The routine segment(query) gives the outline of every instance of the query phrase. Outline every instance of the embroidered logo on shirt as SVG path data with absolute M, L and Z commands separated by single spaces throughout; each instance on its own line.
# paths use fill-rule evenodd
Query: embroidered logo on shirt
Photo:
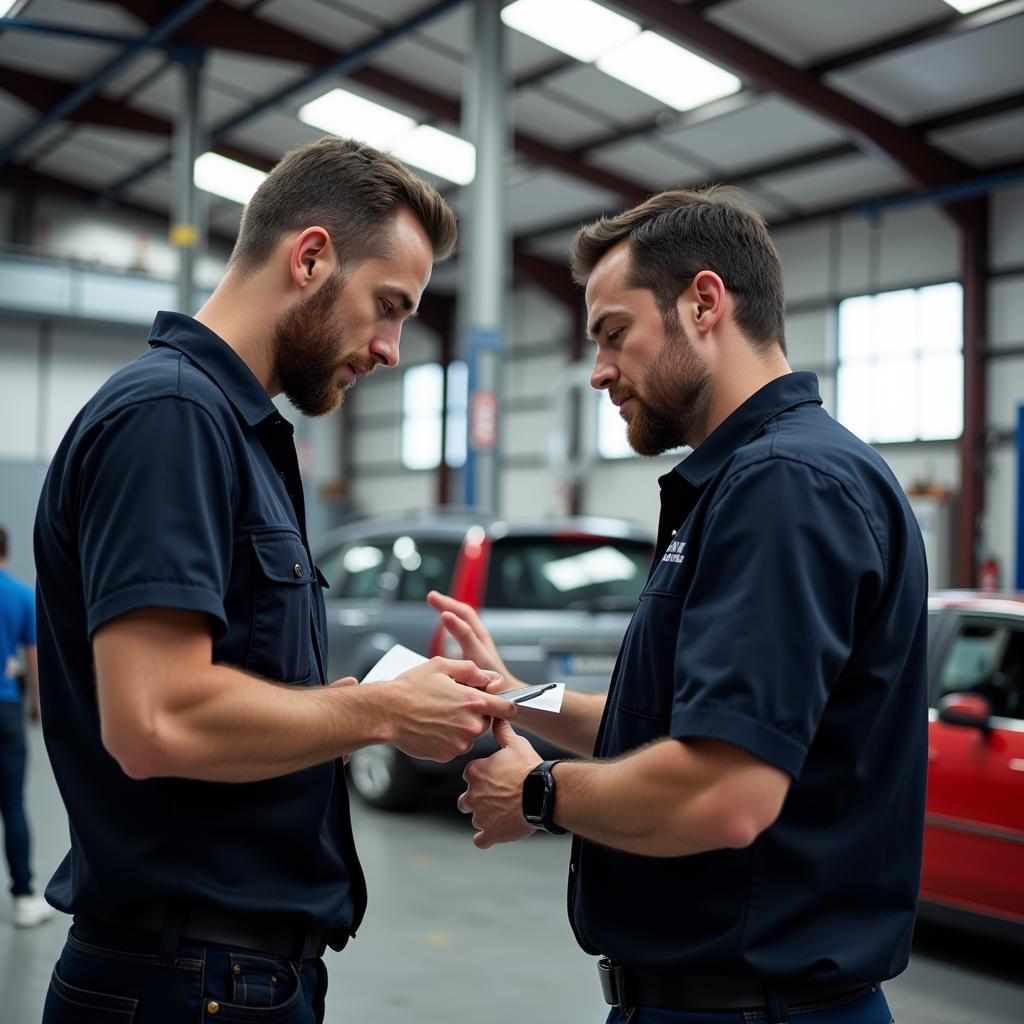
M 685 541 L 672 541 L 668 546 L 661 560 L 664 562 L 683 563 L 685 557 L 683 553 L 686 543 Z

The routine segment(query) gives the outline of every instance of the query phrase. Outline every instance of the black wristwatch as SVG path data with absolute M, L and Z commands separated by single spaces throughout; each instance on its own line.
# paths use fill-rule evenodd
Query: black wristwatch
M 522 807 L 525 820 L 532 826 L 552 834 L 560 835 L 565 834 L 567 830 L 555 824 L 553 820 L 555 801 L 555 782 L 552 772 L 553 766 L 560 762 L 556 759 L 543 762 L 533 769 L 524 779 L 522 791 Z

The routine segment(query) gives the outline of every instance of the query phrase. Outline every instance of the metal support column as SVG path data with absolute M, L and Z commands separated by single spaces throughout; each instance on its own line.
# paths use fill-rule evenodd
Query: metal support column
M 1018 410 L 1018 420 L 1016 434 L 1017 472 L 1017 502 L 1015 519 L 1016 561 L 1016 568 L 1014 585 L 1017 590 L 1024 591 L 1024 405 L 1019 405 Z
M 499 17 L 503 0 L 478 0 L 474 5 L 473 61 L 465 82 L 464 129 L 476 146 L 476 169 L 471 191 L 468 231 L 459 261 L 462 265 L 460 301 L 460 348 L 468 364 L 469 394 L 467 459 L 464 474 L 464 491 L 466 504 L 487 504 L 495 513 L 500 511 L 500 386 L 504 304 L 509 244 L 506 224 L 504 179 L 508 148 L 503 27 Z
M 203 52 L 197 51 L 190 58 L 180 63 L 182 82 L 182 103 L 174 139 L 175 218 L 169 230 L 170 241 L 179 251 L 178 291 L 178 311 L 187 314 L 195 313 L 194 292 L 194 273 L 201 240 L 198 191 L 194 185 L 193 168 L 200 151 L 200 88 L 203 60 Z
M 957 517 L 956 586 L 969 588 L 976 586 L 985 498 L 985 444 L 987 417 L 985 348 L 987 343 L 989 204 L 986 197 L 963 204 L 970 215 L 964 218 L 962 229 L 962 269 L 964 293 L 964 428 L 960 443 L 960 492 Z

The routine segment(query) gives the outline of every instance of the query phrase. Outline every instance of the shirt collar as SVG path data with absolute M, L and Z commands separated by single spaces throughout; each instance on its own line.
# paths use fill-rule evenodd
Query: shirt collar
M 193 318 L 176 312 L 160 311 L 156 317 L 148 339 L 151 346 L 164 345 L 174 348 L 186 355 L 211 378 L 250 426 L 254 426 L 278 412 L 267 393 L 250 369 L 232 348 L 214 332 Z
M 672 470 L 696 488 L 701 488 L 731 455 L 761 432 L 767 423 L 786 410 L 802 404 L 812 403 L 821 404 L 817 377 L 812 372 L 790 372 L 771 381 L 749 398 L 732 413 L 685 459 Z

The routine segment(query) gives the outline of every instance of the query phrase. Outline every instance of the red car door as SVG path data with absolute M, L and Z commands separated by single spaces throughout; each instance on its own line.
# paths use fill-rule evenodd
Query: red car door
M 986 697 L 993 711 L 989 730 L 939 721 L 933 708 L 929 737 L 929 771 L 924 860 L 920 895 L 927 901 L 1024 923 L 1024 619 L 961 612 L 957 629 L 938 667 L 933 703 L 952 693 L 970 693 Z

